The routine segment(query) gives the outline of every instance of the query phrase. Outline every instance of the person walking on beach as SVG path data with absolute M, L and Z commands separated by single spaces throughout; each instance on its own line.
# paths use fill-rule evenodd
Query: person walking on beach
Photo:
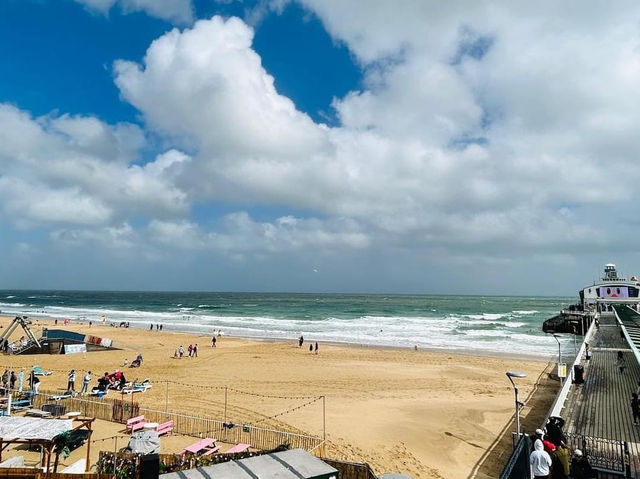
M 75 390 L 75 378 L 76 374 L 74 369 L 73 369 L 69 372 L 68 377 L 68 379 L 67 392 L 74 392 Z
M 90 382 L 91 378 L 91 371 L 88 371 L 83 378 L 83 382 L 81 390 L 81 394 L 86 394 L 88 390 L 88 386 Z
M 12 370 L 10 375 L 9 382 L 9 386 L 11 390 L 14 390 L 15 388 L 15 384 L 17 380 L 17 376 L 15 375 L 15 371 Z
M 164 325 L 160 324 L 160 328 L 159 328 L 161 332 L 163 330 L 163 326 Z
M 316 340 L 315 345 L 315 353 L 317 356 L 318 352 L 318 343 Z
M 313 344 L 310 343 L 309 346 L 309 352 L 311 352 L 312 354 L 313 350 Z
M 189 344 L 188 349 L 188 357 L 192 357 L 193 349 L 193 345 L 191 344 Z
M 634 425 L 638 425 L 638 423 L 640 416 L 640 402 L 638 396 L 638 394 L 634 392 L 632 395 L 631 403 L 630 403 L 633 416 Z
M 182 358 L 184 354 L 184 349 L 182 345 L 180 345 L 178 349 L 179 354 L 179 358 Z
M 196 342 L 193 347 L 193 357 L 198 357 L 198 346 Z
M 2 386 L 5 390 L 6 389 L 8 388 L 9 378 L 9 372 L 6 368 L 2 376 Z
M 24 367 L 18 374 L 18 392 L 22 392 L 23 391 L 24 383 Z
M 536 439 L 534 446 L 534 450 L 531 454 L 530 458 L 530 462 L 533 472 L 534 478 L 539 479 L 548 479 L 552 462 L 550 455 L 545 451 L 541 439 Z
M 301 348 L 304 342 L 304 339 L 302 334 L 299 338 L 299 348 Z
M 39 379 L 36 375 L 35 373 L 35 369 L 32 369 L 29 376 L 29 382 L 30 390 L 36 394 L 38 393 L 38 391 L 40 383 Z
M 148 330 L 153 331 L 153 325 L 151 322 L 150 327 L 150 329 Z
M 216 340 L 215 332 L 212 338 L 212 347 L 215 348 L 216 346 L 217 338 Z

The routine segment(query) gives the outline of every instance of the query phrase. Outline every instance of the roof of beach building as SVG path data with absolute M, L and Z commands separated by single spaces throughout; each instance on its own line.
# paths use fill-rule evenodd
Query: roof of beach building
M 160 479 L 178 479 L 186 476 L 192 479 L 204 479 L 212 476 L 218 479 L 252 479 L 256 477 L 263 479 L 275 478 L 282 479 L 336 479 L 338 474 L 337 470 L 320 459 L 300 448 L 291 450 L 257 456 L 184 471 L 170 473 L 161 475 Z

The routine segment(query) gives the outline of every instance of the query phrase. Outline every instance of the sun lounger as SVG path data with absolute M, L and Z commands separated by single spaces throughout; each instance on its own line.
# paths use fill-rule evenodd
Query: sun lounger
M 27 409 L 31 407 L 31 401 L 27 399 L 22 399 L 24 400 L 20 400 L 12 402 L 12 410 L 20 411 L 21 410 Z
M 36 365 L 32 368 L 34 369 L 34 374 L 38 376 L 47 376 L 52 374 L 52 371 L 45 371 L 40 368 L 41 367 Z
M 216 439 L 210 438 L 205 438 L 185 448 L 183 452 L 183 456 L 187 453 L 198 454 L 202 452 L 215 445 Z
M 228 450 L 223 453 L 225 454 L 229 454 L 243 452 L 247 451 L 251 446 L 248 444 L 246 444 L 241 443 L 234 446 Z
M 169 433 L 173 431 L 174 424 L 172 420 L 167 422 L 159 424 L 156 430 L 158 434 L 159 435 L 163 435 Z
M 147 421 L 146 420 L 144 416 L 145 415 L 142 415 L 137 417 L 129 419 L 126 424 L 126 431 L 132 433 L 143 428 Z
M 136 384 L 135 386 L 129 387 L 122 389 L 122 393 L 126 394 L 139 393 L 144 393 L 150 386 Z
M 71 398 L 73 397 L 73 394 L 71 393 L 65 393 L 63 394 L 53 395 L 49 396 L 48 400 L 59 400 Z
M 47 411 L 44 411 L 40 409 L 29 409 L 25 411 L 25 415 L 27 416 L 31 416 L 43 418 L 52 416 L 51 415 L 51 413 Z

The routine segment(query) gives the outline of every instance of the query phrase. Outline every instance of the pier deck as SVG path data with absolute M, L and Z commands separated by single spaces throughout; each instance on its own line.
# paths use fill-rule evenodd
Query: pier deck
M 640 477 L 640 426 L 634 426 L 630 406 L 631 393 L 636 391 L 640 377 L 640 365 L 628 343 L 621 333 L 622 329 L 618 324 L 614 315 L 605 313 L 600 316 L 600 327 L 594 331 L 590 345 L 591 359 L 583 362 L 585 369 L 585 382 L 581 385 L 573 385 L 566 399 L 561 415 L 566 421 L 564 429 L 566 433 L 587 436 L 607 440 L 626 441 L 629 447 L 632 477 Z M 624 368 L 621 372 L 617 358 L 618 351 L 622 351 Z

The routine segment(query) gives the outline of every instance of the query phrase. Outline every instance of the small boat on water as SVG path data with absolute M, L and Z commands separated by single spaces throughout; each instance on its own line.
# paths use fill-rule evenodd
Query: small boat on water
M 548 333 L 570 333 L 583 335 L 594 316 L 596 311 L 610 311 L 613 304 L 625 303 L 637 307 L 640 303 L 640 284 L 636 276 L 632 276 L 628 279 L 618 275 L 615 264 L 611 263 L 605 265 L 603 278 L 583 288 L 579 292 L 580 302 L 572 305 L 555 316 L 543 322 L 543 332 Z

